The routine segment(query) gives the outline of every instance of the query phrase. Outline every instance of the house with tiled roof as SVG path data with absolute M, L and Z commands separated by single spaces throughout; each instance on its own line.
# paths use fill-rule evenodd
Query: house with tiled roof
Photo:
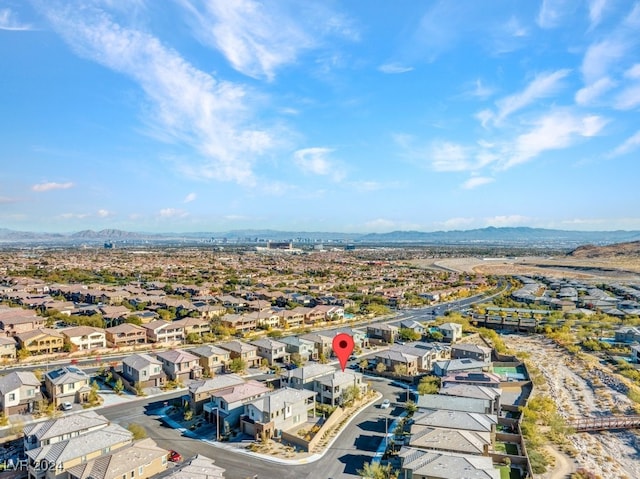
M 17 344 L 15 339 L 11 337 L 8 338 L 0 336 L 0 360 L 5 360 L 10 361 L 16 359 L 16 350 Z
M 23 427 L 24 441 L 24 450 L 26 451 L 44 446 L 61 442 L 70 438 L 85 434 L 89 432 L 104 428 L 110 424 L 110 421 L 104 417 L 91 410 L 86 410 L 78 413 L 65 416 L 60 418 L 28 423 Z
M 230 351 L 224 349 L 214 345 L 204 345 L 190 350 L 190 352 L 198 357 L 200 366 L 202 366 L 204 376 L 212 376 L 224 372 L 230 360 Z
M 90 383 L 90 379 L 86 372 L 74 366 L 66 366 L 61 368 L 46 372 L 44 376 L 45 391 L 56 408 L 63 402 L 82 403 L 88 401 L 88 397 L 91 390 Z
M 138 344 L 145 344 L 147 341 L 147 329 L 137 325 L 128 323 L 122 323 L 122 324 L 105 329 L 105 335 L 108 346 L 113 347 L 117 347 L 130 346 Z
M 141 325 L 147 332 L 147 340 L 152 343 L 175 342 L 182 342 L 185 338 L 184 327 L 176 322 L 170 322 L 162 320 L 157 320 Z
M 210 400 L 203 405 L 205 420 L 216 425 L 221 433 L 229 428 L 237 427 L 245 404 L 267 394 L 273 390 L 260 381 L 250 380 L 242 384 L 238 384 L 211 392 Z
M 30 355 L 48 354 L 57 353 L 63 351 L 64 345 L 64 335 L 57 330 L 49 328 L 41 328 L 16 334 L 15 337 L 20 348 L 29 351 Z
M 189 383 L 189 400 L 192 410 L 198 414 L 202 412 L 204 404 L 210 401 L 212 396 L 215 392 L 245 383 L 245 380 L 236 374 L 226 374 L 207 379 L 203 379 Z
M 185 338 L 190 334 L 196 334 L 200 336 L 206 333 L 210 333 L 211 330 L 209 322 L 205 320 L 200 318 L 190 317 L 186 317 L 179 320 L 172 321 L 172 325 L 182 327 L 184 332 L 183 333 Z
M 257 354 L 258 347 L 242 341 L 233 340 L 231 341 L 219 344 L 218 346 L 229 351 L 231 360 L 238 358 L 242 359 L 245 363 L 247 367 L 251 368 L 259 366 L 261 358 Z
M 214 464 L 214 460 L 198 454 L 192 458 L 186 460 L 182 463 L 177 465 L 171 469 L 169 475 L 163 475 L 163 479 L 224 479 L 225 469 Z
M 192 354 L 186 351 L 180 350 L 168 350 L 155 354 L 162 364 L 162 367 L 168 378 L 173 381 L 182 381 L 188 379 L 199 379 L 202 375 L 203 368 L 199 365 L 199 357 Z
M 10 415 L 27 413 L 33 411 L 38 401 L 42 399 L 41 388 L 41 383 L 31 371 L 14 371 L 0 377 L 0 411 L 6 418 Z
M 290 355 L 286 350 L 286 344 L 268 337 L 255 340 L 249 343 L 257 347 L 257 355 L 267 361 L 269 365 L 273 365 L 276 363 L 288 363 L 290 359 Z
M 122 374 L 124 379 L 128 381 L 131 385 L 138 385 L 143 388 L 152 387 L 163 387 L 166 383 L 167 376 L 163 369 L 162 362 L 158 359 L 147 354 L 133 354 L 124 358 L 122 362 Z
M 442 451 L 431 451 L 407 447 L 403 447 L 398 455 L 401 465 L 400 477 L 407 477 L 437 479 L 463 478 L 468 479 L 501 479 L 500 471 L 494 467 L 491 457 L 453 453 Z
M 106 348 L 106 334 L 104 329 L 88 326 L 76 326 L 59 330 L 64 336 L 66 341 L 79 350 L 87 350 L 101 348 Z

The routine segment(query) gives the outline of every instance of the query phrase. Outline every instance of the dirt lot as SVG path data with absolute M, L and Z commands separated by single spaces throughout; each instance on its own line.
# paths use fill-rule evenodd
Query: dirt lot
M 609 369 L 601 365 L 593 358 L 583 361 L 577 360 L 542 336 L 529 337 L 512 335 L 503 337 L 508 346 L 514 350 L 529 352 L 532 362 L 540 369 L 548 384 L 536 389 L 542 393 L 550 395 L 555 401 L 561 414 L 568 419 L 581 416 L 594 416 L 626 413 L 631 405 L 631 401 L 619 390 L 623 389 L 621 382 Z M 565 455 L 566 461 L 562 458 L 556 459 L 558 470 L 539 477 L 546 479 L 564 478 L 567 471 L 567 462 L 575 468 L 581 467 L 604 478 L 640 478 L 640 437 L 634 432 L 626 431 L 613 433 L 583 433 L 573 435 L 569 438 L 579 453 L 574 460 Z

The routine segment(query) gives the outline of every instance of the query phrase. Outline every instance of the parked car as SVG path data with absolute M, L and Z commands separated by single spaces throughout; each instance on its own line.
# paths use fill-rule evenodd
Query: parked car
M 182 456 L 176 451 L 174 450 L 170 450 L 168 456 L 168 460 L 172 462 L 179 462 L 182 460 Z
M 72 403 L 68 402 L 63 402 L 60 407 L 63 411 L 67 411 L 72 410 L 73 406 L 72 407 Z
M 390 407 L 390 400 L 388 399 L 386 399 L 381 403 L 380 408 L 382 409 L 386 409 Z

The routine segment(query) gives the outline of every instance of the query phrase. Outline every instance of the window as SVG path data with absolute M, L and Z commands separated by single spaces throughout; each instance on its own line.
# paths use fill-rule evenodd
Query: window
M 130 477 L 133 479 L 135 476 L 135 470 L 132 470 L 130 474 Z
M 11 393 L 8 395 L 8 399 L 11 401 L 15 400 L 15 393 Z
M 138 475 L 140 475 L 140 477 L 143 473 L 143 466 L 139 466 L 138 471 Z

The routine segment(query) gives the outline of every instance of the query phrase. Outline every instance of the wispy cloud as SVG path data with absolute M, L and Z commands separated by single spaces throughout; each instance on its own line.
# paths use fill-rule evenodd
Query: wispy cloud
M 63 213 L 57 216 L 60 218 L 66 220 L 71 219 L 85 219 L 90 217 L 91 215 L 87 213 Z
M 194 2 L 190 0 L 179 1 L 188 13 L 195 34 L 202 43 L 218 50 L 224 55 L 234 69 L 250 77 L 273 80 L 279 68 L 296 62 L 302 53 L 320 46 L 325 36 L 337 36 L 356 41 L 359 37 L 358 31 L 349 19 L 323 5 L 302 4 L 279 1 L 260 2 L 252 0 L 239 0 L 231 2 L 224 0 L 213 0 L 206 2 Z M 297 11 L 298 15 L 292 15 Z
M 45 182 L 43 183 L 36 184 L 31 187 L 32 191 L 39 192 L 45 192 L 54 190 L 67 189 L 74 187 L 74 183 L 72 182 L 59 183 L 55 182 Z
M 532 218 L 526 216 L 520 215 L 499 215 L 494 217 L 484 218 L 483 220 L 486 226 L 505 227 L 510 226 L 527 225 L 531 224 Z
M 166 141 L 177 142 L 193 149 L 197 154 L 194 159 L 179 163 L 179 170 L 184 174 L 203 179 L 230 180 L 249 185 L 254 183 L 252 166 L 257 157 L 274 146 L 274 139 L 268 130 L 248 126 L 252 121 L 247 89 L 228 82 L 218 81 L 210 75 L 195 68 L 173 50 L 164 46 L 158 39 L 144 32 L 116 24 L 105 11 L 85 9 L 64 2 L 49 1 L 36 3 L 58 32 L 77 53 L 131 78 L 145 91 L 150 104 L 149 123 L 158 137 Z
M 192 192 L 191 192 L 184 198 L 183 202 L 185 203 L 189 203 L 194 201 L 197 197 L 196 193 Z
M 621 156 L 636 150 L 636 149 L 640 148 L 640 130 L 626 140 L 620 145 L 616 148 L 613 151 L 609 156 L 614 157 Z
M 466 96 L 468 96 L 480 99 L 485 99 L 489 97 L 494 94 L 494 89 L 491 88 L 485 85 L 481 79 L 477 79 L 473 84 L 465 93 Z
M 616 83 L 610 78 L 605 76 L 591 84 L 584 87 L 577 92 L 575 96 L 575 100 L 577 104 L 584 106 L 592 104 L 604 94 L 616 86 Z
M 453 142 L 437 142 L 432 146 L 431 157 L 431 162 L 432 168 L 436 171 L 444 172 L 467 171 L 473 168 L 468 149 L 461 145 L 454 143 Z
M 587 85 L 591 84 L 608 75 L 611 70 L 612 65 L 617 64 L 627 54 L 628 47 L 627 43 L 618 38 L 607 38 L 607 39 L 597 42 L 589 46 L 584 56 L 581 68 L 581 71 Z
M 469 179 L 462 184 L 462 189 L 473 189 L 478 187 L 484 185 L 494 182 L 495 180 L 494 178 L 488 177 L 477 176 Z
M 539 27 L 546 29 L 556 28 L 560 26 L 563 20 L 575 8 L 576 2 L 569 0 L 543 0 L 536 20 Z
M 106 209 L 101 209 L 97 211 L 97 216 L 101 218 L 105 218 L 108 217 L 113 216 L 113 213 Z
M 9 204 L 18 202 L 18 199 L 16 198 L 8 197 L 4 196 L 0 196 L 0 204 Z
M 636 84 L 628 86 L 621 91 L 616 96 L 613 104 L 614 108 L 621 110 L 630 110 L 640 106 L 640 82 L 637 82 Z
M 159 211 L 159 216 L 163 218 L 182 218 L 188 216 L 187 212 L 181 209 L 173 208 L 164 208 Z
M 561 81 L 571 72 L 568 68 L 555 71 L 538 74 L 524 90 L 520 92 L 501 99 L 496 102 L 497 108 L 497 112 L 485 118 L 484 124 L 488 118 L 492 119 L 494 123 L 498 125 L 504 121 L 510 115 L 528 106 L 538 100 L 544 98 L 551 96 L 557 92 L 561 85 Z
M 22 23 L 17 20 L 15 15 L 9 8 L 0 9 L 0 30 L 15 31 L 23 31 L 32 30 L 32 26 L 28 24 Z
M 399 74 L 409 72 L 415 68 L 396 63 L 388 63 L 382 65 L 378 67 L 378 70 L 384 73 L 391 74 Z
M 519 135 L 512 144 L 508 146 L 507 159 L 501 165 L 503 169 L 507 169 L 535 158 L 545 151 L 567 148 L 573 144 L 581 138 L 596 136 L 607 123 L 606 119 L 595 115 L 579 116 L 568 111 L 558 110 L 546 114 L 539 118 L 533 123 L 533 127 L 526 133 Z
M 304 173 L 331 177 L 334 181 L 339 181 L 343 179 L 345 175 L 344 171 L 333 161 L 329 158 L 334 149 L 317 147 L 303 149 L 294 152 L 294 162 Z
M 590 0 L 589 5 L 589 16 L 591 23 L 591 28 L 592 28 L 598 25 L 602 19 L 605 10 L 608 2 L 608 0 Z

